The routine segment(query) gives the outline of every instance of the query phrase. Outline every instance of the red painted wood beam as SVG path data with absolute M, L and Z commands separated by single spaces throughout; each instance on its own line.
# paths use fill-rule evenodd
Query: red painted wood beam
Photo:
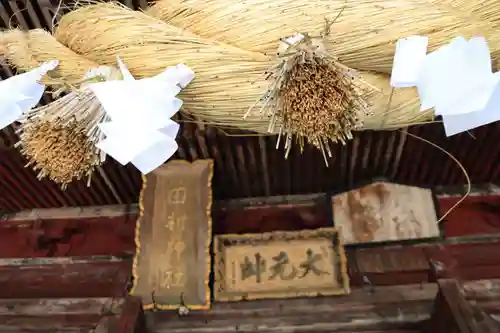
M 30 258 L 53 257 L 109 255 L 118 256 L 132 256 L 135 252 L 135 244 L 134 237 L 136 216 L 123 215 L 114 217 L 98 217 L 71 219 L 55 219 L 31 221 L 0 221 L 0 258 Z
M 434 282 L 438 279 L 453 277 L 463 281 L 488 279 L 500 277 L 500 256 L 492 255 L 500 252 L 500 240 L 468 244 L 424 244 L 416 246 L 406 246 L 357 249 L 347 248 L 348 270 L 352 286 L 361 286 L 367 288 L 386 285 L 411 284 Z M 26 259 L 0 261 L 0 298 L 87 297 L 123 297 L 126 293 L 126 287 L 131 274 L 131 261 L 111 259 L 103 260 L 92 259 L 82 260 L 66 258 L 32 260 Z
M 129 256 L 135 252 L 134 234 L 137 209 L 133 206 L 104 206 L 84 208 L 67 208 L 29 211 L 5 216 L 0 222 L 0 258 L 25 257 L 54 257 L 102 255 Z M 234 233 L 247 233 L 280 230 L 291 230 L 310 229 L 332 226 L 327 196 L 322 195 L 288 197 L 241 200 L 234 200 L 227 203 L 216 203 L 213 214 L 215 234 Z M 500 205 L 500 195 L 491 193 L 470 196 L 443 221 L 444 233 L 446 237 L 457 237 L 484 234 L 500 234 Z M 441 196 L 439 200 L 440 211 L 442 215 L 461 198 L 457 196 Z
M 434 282 L 441 278 L 455 278 L 466 281 L 500 278 L 500 256 L 494 254 L 500 252 L 500 237 L 477 243 L 470 243 L 456 244 L 444 243 L 440 244 L 434 243 L 421 244 L 413 246 L 389 246 L 373 248 L 355 249 L 347 249 L 348 267 L 352 285 L 364 286 L 377 285 L 411 284 L 418 283 Z
M 489 194 L 491 195 L 470 196 L 450 213 L 443 222 L 445 235 L 447 237 L 454 237 L 475 235 L 484 234 L 500 234 L 500 195 L 496 194 Z M 455 196 L 453 197 L 439 197 L 439 205 L 441 214 L 445 213 L 462 198 Z

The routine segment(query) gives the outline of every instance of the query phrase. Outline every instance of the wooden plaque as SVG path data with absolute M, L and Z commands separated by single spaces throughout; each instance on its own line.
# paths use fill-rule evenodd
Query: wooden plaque
M 334 227 L 314 230 L 305 230 L 298 232 L 277 232 L 258 234 L 234 235 L 220 235 L 214 237 L 215 267 L 215 280 L 214 293 L 216 301 L 236 301 L 246 299 L 261 299 L 344 294 L 349 293 L 349 283 L 347 272 L 346 260 L 339 230 Z
M 433 238 L 439 237 L 440 233 L 437 222 L 437 214 L 432 191 L 428 189 L 382 182 L 378 182 L 367 186 L 334 196 L 332 200 L 334 225 L 342 228 L 344 241 L 345 244 L 351 244 Z
M 144 308 L 172 309 L 184 305 L 193 309 L 206 309 L 210 307 L 210 292 L 208 284 L 210 268 L 211 212 L 212 196 L 211 183 L 213 172 L 212 160 L 199 160 L 193 163 L 178 160 L 169 162 L 143 178 L 143 187 L 140 199 L 140 216 L 137 222 L 136 235 L 136 254 L 133 267 L 134 281 L 132 294 L 143 298 Z

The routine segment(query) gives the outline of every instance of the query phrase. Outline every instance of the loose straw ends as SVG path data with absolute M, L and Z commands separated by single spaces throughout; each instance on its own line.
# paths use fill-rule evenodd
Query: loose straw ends
M 105 119 L 105 113 L 96 97 L 89 89 L 84 88 L 72 92 L 47 105 L 34 109 L 25 116 L 18 129 L 19 141 L 16 145 L 28 160 L 27 166 L 38 172 L 38 178 L 41 179 L 46 177 L 59 184 L 64 190 L 71 181 L 87 178 L 89 182 L 91 176 L 96 167 L 102 164 L 105 156 L 95 145 L 103 136 L 97 125 Z

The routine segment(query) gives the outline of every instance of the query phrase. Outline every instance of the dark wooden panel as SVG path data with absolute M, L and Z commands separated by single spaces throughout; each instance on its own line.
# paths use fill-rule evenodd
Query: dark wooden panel
M 330 209 L 325 195 L 321 194 L 315 194 L 311 195 L 304 195 L 233 200 L 218 203 L 214 212 L 214 234 L 235 234 L 268 232 L 280 230 L 285 231 L 295 231 L 305 229 L 312 229 L 332 226 L 332 222 L 329 213 Z
M 332 332 L 343 331 L 348 332 L 383 329 L 417 328 L 421 325 L 420 321 L 429 316 L 438 287 L 433 283 L 424 285 L 381 287 L 374 293 L 366 289 L 354 289 L 350 295 L 334 297 L 323 297 L 267 301 L 252 301 L 233 303 L 215 303 L 211 311 L 207 312 L 192 312 L 186 317 L 179 317 L 174 313 L 152 313 L 155 330 L 159 332 L 186 332 L 189 328 L 196 332 L 246 331 L 267 332 Z
M 58 263 L 50 264 L 50 258 L 47 264 L 32 265 L 28 263 L 22 266 L 18 265 L 0 266 L 0 298 L 56 298 L 67 297 L 71 298 L 88 297 L 119 297 L 126 294 L 126 286 L 131 275 L 131 261 L 113 261 L 101 262 L 83 261 L 72 263 L 71 259 L 66 260 L 67 263 Z
M 384 332 L 415 331 L 422 332 L 424 328 L 428 328 L 428 320 L 433 312 L 438 286 L 435 282 L 414 285 L 367 288 L 355 288 L 350 295 L 334 297 L 324 297 L 278 300 L 249 301 L 233 303 L 215 302 L 211 311 L 191 311 L 188 316 L 180 316 L 175 312 L 163 312 L 147 313 L 156 332 L 186 333 L 191 332 L 329 332 Z M 466 282 L 462 288 L 467 291 L 460 299 L 472 304 L 486 314 L 498 313 L 499 309 L 491 309 L 500 301 L 500 292 L 490 294 L 491 290 L 500 290 L 500 280 L 491 280 L 487 281 Z M 477 296 L 489 294 L 488 300 Z
M 366 329 L 390 329 L 413 328 L 421 327 L 423 321 L 429 318 L 429 314 L 432 308 L 432 301 L 415 301 L 403 306 L 399 303 L 395 303 L 375 306 L 365 305 L 344 312 L 328 310 L 324 308 L 314 308 L 289 311 L 287 306 L 275 308 L 259 315 L 256 311 L 242 315 L 236 315 L 229 317 L 220 317 L 210 320 L 201 314 L 197 315 L 191 314 L 186 317 L 170 317 L 160 322 L 161 314 L 155 312 L 155 331 L 160 332 L 237 332 L 291 332 L 307 332 L 311 331 L 326 332 L 333 332 L 341 330 Z
M 430 281 L 434 281 L 438 278 L 446 278 L 455 277 L 465 280 L 476 280 L 500 277 L 500 256 L 490 255 L 500 251 L 500 244 L 497 238 L 493 238 L 488 241 L 470 242 L 461 244 L 445 243 L 440 244 L 434 243 L 422 244 L 415 246 L 389 246 L 366 249 L 357 249 L 351 248 L 347 249 L 348 267 L 352 285 L 382 285 L 424 283 Z M 374 261 L 370 262 L 373 258 L 381 258 Z
M 366 273 L 385 273 L 394 272 L 417 271 L 424 271 L 430 269 L 430 265 L 427 257 L 423 249 L 418 247 L 409 247 L 403 251 L 398 248 L 390 248 L 383 251 L 379 249 L 360 249 L 356 251 L 356 263 L 359 270 Z
M 453 279 L 447 279 L 445 280 L 438 280 L 439 290 L 435 303 L 433 315 L 430 321 L 430 329 L 435 332 L 441 332 L 448 331 L 452 333 L 500 333 L 500 326 L 492 320 L 493 319 L 475 305 L 468 302 L 463 294 L 457 281 Z
M 64 315 L 44 316 L 31 316 L 27 315 L 23 316 L 0 316 L 0 332 L 4 331 L 11 332 L 27 331 L 42 332 L 75 331 L 81 330 L 88 331 L 93 328 L 99 323 L 101 316 L 97 314 L 93 315 L 86 314 L 84 315 Z
M 21 315 L 41 316 L 82 314 L 102 314 L 104 309 L 106 313 L 113 314 L 117 314 L 122 310 L 124 298 L 66 298 L 62 299 L 52 298 L 43 299 L 35 298 L 33 299 L 0 299 L 0 316 L 23 316 Z
M 130 256 L 135 253 L 135 243 L 134 238 L 136 217 L 132 215 L 122 215 L 113 217 L 99 217 L 51 219 L 19 220 L 15 219 L 11 220 L 0 221 L 0 258 L 24 258 L 82 256 L 103 255 Z
M 140 298 L 128 296 L 121 298 L 77 298 L 23 299 L 0 299 L 0 332 L 16 332 L 20 331 L 47 332 L 62 332 L 137 333 L 146 333 L 147 331 L 142 310 L 142 304 Z
M 109 333 L 146 333 L 147 331 L 144 315 L 142 307 L 142 302 L 139 297 L 129 296 L 126 300 L 119 318 L 119 324 L 117 330 L 108 330 Z

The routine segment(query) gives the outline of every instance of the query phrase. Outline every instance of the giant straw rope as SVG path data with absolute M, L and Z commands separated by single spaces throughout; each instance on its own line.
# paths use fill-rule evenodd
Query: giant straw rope
M 217 124 L 237 126 L 261 132 L 259 123 L 267 120 L 254 119 L 242 120 L 243 115 L 268 86 L 263 73 L 275 62 L 274 55 L 270 55 L 239 48 L 211 39 L 203 38 L 139 12 L 117 6 L 101 4 L 82 8 L 69 13 L 63 17 L 55 33 L 56 39 L 79 54 L 100 64 L 108 65 L 115 64 L 116 54 L 121 56 L 134 76 L 141 77 L 148 77 L 159 73 L 166 66 L 182 62 L 193 68 L 196 74 L 196 79 L 183 95 L 185 110 L 206 121 Z M 416 109 L 418 102 L 415 90 L 400 91 L 392 99 L 391 106 L 393 114 L 385 115 L 390 92 L 387 76 L 365 72 L 362 77 L 371 84 L 383 90 L 383 94 L 378 94 L 371 99 L 374 106 L 374 119 L 365 119 L 366 124 L 372 128 L 383 127 L 382 123 L 389 127 L 398 127 L 401 120 L 404 125 L 423 119 L 427 116 L 416 113 L 412 116 L 407 111 Z M 276 50 L 279 38 L 274 41 Z
M 133 11 L 119 5 L 102 3 L 78 8 L 63 16 L 54 34 L 57 40 L 51 40 L 38 30 L 28 31 L 25 38 L 19 38 L 19 31 L 4 32 L 2 40 L 8 51 L 7 57 L 14 65 L 24 69 L 32 68 L 35 63 L 52 57 L 61 60 L 61 68 L 55 72 L 62 77 L 71 80 L 82 76 L 88 68 L 86 64 L 115 65 L 117 54 L 124 60 L 132 74 L 140 78 L 158 74 L 167 66 L 183 62 L 196 71 L 196 79 L 190 87 L 183 92 L 184 110 L 211 124 L 237 127 L 263 133 L 267 132 L 267 121 L 256 116 L 243 120 L 243 116 L 267 86 L 264 73 L 275 60 L 272 55 L 246 50 L 211 39 L 202 38 L 188 31 L 166 23 L 138 11 Z M 391 92 L 386 75 L 367 72 L 361 72 L 364 80 L 381 90 L 381 94 L 372 94 L 370 101 L 373 106 L 373 115 L 364 119 L 364 129 L 383 129 L 403 127 L 430 119 L 431 114 L 418 112 L 418 99 L 415 91 L 411 89 L 396 92 L 388 105 Z M 318 18 L 324 26 L 323 17 Z M 63 53 L 61 44 L 66 46 Z M 24 59 L 37 59 L 30 62 Z M 257 34 L 256 39 L 263 37 Z M 274 40 L 276 49 L 278 43 Z
M 171 24 L 185 28 L 203 37 L 222 41 L 244 49 L 271 54 L 276 51 L 276 41 L 285 36 L 300 32 L 318 33 L 323 27 L 323 18 L 332 20 L 339 16 L 326 39 L 327 48 L 338 57 L 346 65 L 358 70 L 367 70 L 390 73 L 394 51 L 394 43 L 397 39 L 412 35 L 425 35 L 429 37 L 430 48 L 434 49 L 459 35 L 466 37 L 481 35 L 486 37 L 492 49 L 492 58 L 496 64 L 500 58 L 500 7 L 497 0 L 476 1 L 472 0 L 407 0 L 399 1 L 377 0 L 316 0 L 310 1 L 276 0 L 243 1 L 235 0 L 160 0 L 146 12 L 151 15 Z
M 281 61 L 276 54 L 281 38 L 300 33 L 310 36 L 320 36 L 322 50 L 335 57 L 342 64 L 357 71 L 361 75 L 352 77 L 354 84 L 359 90 L 359 98 L 369 106 L 369 112 L 360 114 L 361 126 L 351 128 L 355 130 L 379 130 L 400 128 L 433 120 L 433 111 L 420 112 L 416 89 L 393 89 L 388 85 L 395 41 L 409 35 L 428 35 L 433 49 L 458 35 L 471 36 L 480 34 L 488 39 L 495 65 L 500 59 L 500 8 L 491 0 L 476 3 L 456 0 L 405 0 L 401 1 L 373 0 L 315 0 L 311 1 L 269 0 L 248 1 L 224 0 L 161 0 L 145 12 L 134 11 L 115 3 L 94 3 L 81 6 L 64 15 L 52 34 L 41 30 L 21 31 L 16 29 L 0 33 L 0 51 L 13 65 L 22 70 L 28 70 L 47 60 L 58 59 L 61 65 L 44 80 L 52 85 L 77 88 L 87 70 L 100 66 L 115 66 L 118 55 L 136 78 L 152 77 L 168 66 L 184 63 L 196 72 L 196 80 L 180 94 L 183 101 L 183 112 L 209 124 L 243 129 L 261 133 L 279 134 L 279 126 L 270 128 L 268 117 L 249 111 L 265 94 L 270 85 L 265 74 Z M 325 22 L 333 22 L 326 30 Z

